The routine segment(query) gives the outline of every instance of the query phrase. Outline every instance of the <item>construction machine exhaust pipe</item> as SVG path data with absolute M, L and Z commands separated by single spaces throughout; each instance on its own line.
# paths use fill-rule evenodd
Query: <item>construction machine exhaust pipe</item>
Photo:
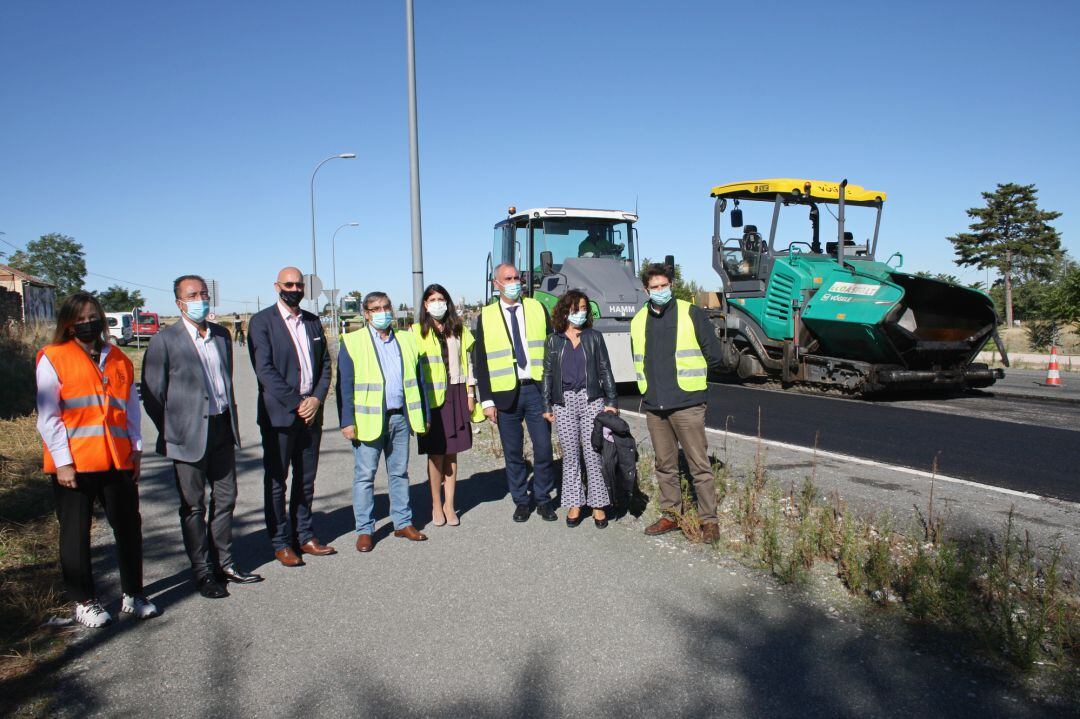
M 838 230 L 837 253 L 837 259 L 838 263 L 841 267 L 845 267 L 845 197 L 848 181 L 845 177 L 840 183 L 839 188 L 838 213 Z

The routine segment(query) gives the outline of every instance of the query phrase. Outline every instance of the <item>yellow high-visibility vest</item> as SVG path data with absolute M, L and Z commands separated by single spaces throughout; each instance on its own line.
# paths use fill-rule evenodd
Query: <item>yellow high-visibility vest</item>
M 510 333 L 502 315 L 501 300 L 485 306 L 481 312 L 481 324 L 483 331 L 485 355 L 492 392 L 504 392 L 513 390 L 518 384 L 517 370 Z M 547 334 L 546 311 L 541 303 L 531 298 L 522 298 L 521 304 L 525 320 L 525 336 L 524 341 L 530 364 L 530 374 L 533 380 L 539 382 L 543 375 L 544 346 Z
M 707 362 L 701 350 L 690 314 L 690 303 L 683 300 L 675 300 L 677 315 L 677 330 L 675 352 L 675 362 L 678 387 L 687 392 L 707 390 Z M 631 344 L 638 388 L 641 394 L 645 394 L 647 386 L 644 364 L 646 348 L 646 326 L 647 316 L 650 311 L 646 304 L 634 317 L 631 322 Z
M 383 434 L 385 406 L 384 378 L 370 330 L 365 327 L 343 335 L 343 344 L 353 363 L 354 369 L 353 397 L 356 439 L 360 441 L 374 441 Z M 406 418 L 413 432 L 423 434 L 426 430 L 423 406 L 416 370 L 419 355 L 415 337 L 409 332 L 394 332 L 401 356 Z
M 430 408 L 438 408 L 444 404 L 448 381 L 448 372 L 443 360 L 441 344 L 437 335 L 433 332 L 429 332 L 427 338 L 423 336 L 420 324 L 416 323 L 411 328 L 416 334 L 421 357 L 421 370 Z M 473 334 L 467 326 L 463 326 L 460 341 L 460 363 L 463 373 L 468 374 L 469 358 L 475 343 Z M 479 402 L 475 402 L 473 411 L 470 418 L 472 422 L 483 422 L 485 418 Z

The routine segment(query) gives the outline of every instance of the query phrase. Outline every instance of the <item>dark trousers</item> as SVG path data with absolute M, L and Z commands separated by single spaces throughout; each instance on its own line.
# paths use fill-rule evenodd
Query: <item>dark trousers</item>
M 199 461 L 194 463 L 173 461 L 180 502 L 179 512 L 184 543 L 196 579 L 209 575 L 215 566 L 223 568 L 232 565 L 231 544 L 232 519 L 237 493 L 235 470 L 235 447 L 229 412 L 209 417 L 206 455 Z M 210 490 L 209 524 L 207 520 L 206 492 L 208 485 Z
M 51 475 L 59 527 L 60 561 L 66 593 L 71 600 L 82 603 L 96 597 L 92 574 L 90 532 L 94 500 L 101 502 L 115 538 L 122 592 L 134 596 L 142 594 L 142 541 L 138 489 L 129 471 L 113 470 L 107 472 L 77 473 L 75 488 L 64 487 Z
M 497 423 L 505 459 L 507 480 L 510 493 L 516 505 L 530 505 L 527 467 L 524 458 L 524 433 L 522 422 L 527 427 L 533 447 L 534 459 L 534 473 L 531 499 L 538 504 L 550 503 L 551 493 L 555 486 L 555 471 L 552 455 L 551 426 L 543 416 L 543 402 L 538 383 L 529 383 L 521 386 L 514 404 L 509 410 L 497 412 Z
M 302 545 L 315 538 L 312 525 L 312 507 L 322 430 L 314 425 L 309 426 L 298 418 L 291 427 L 261 427 L 264 471 L 264 502 L 267 531 L 275 551 L 296 545 Z M 286 509 L 286 482 L 291 466 L 292 472 L 292 485 L 289 494 L 289 505 Z M 322 420 L 320 415 L 315 422 Z

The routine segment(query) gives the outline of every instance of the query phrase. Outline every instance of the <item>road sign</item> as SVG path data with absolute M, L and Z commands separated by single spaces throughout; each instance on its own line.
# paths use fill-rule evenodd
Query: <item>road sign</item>
M 215 307 L 219 306 L 219 292 L 218 281 L 215 279 L 207 279 L 206 283 L 209 295 L 209 307 Z
M 210 321 L 215 321 L 217 318 L 215 313 L 212 312 L 208 313 L 207 318 Z
M 317 275 L 307 274 L 303 276 L 305 284 L 305 292 L 304 299 L 309 300 L 317 299 L 319 295 L 323 293 L 323 285 L 321 280 Z
M 335 304 L 339 293 L 339 289 L 324 289 L 322 293 L 330 304 Z

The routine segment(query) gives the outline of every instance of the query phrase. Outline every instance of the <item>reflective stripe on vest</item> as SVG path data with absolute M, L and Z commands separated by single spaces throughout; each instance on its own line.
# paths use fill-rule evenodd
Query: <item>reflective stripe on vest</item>
M 442 345 L 438 336 L 432 331 L 424 338 L 418 322 L 411 327 L 416 337 L 421 357 L 421 369 L 430 408 L 438 408 L 444 404 L 448 381 L 448 371 L 442 355 Z M 468 358 L 474 343 L 473 336 L 469 328 L 463 326 L 460 341 L 460 365 L 462 373 L 467 373 L 468 365 Z
M 492 392 L 512 391 L 518 384 L 517 371 L 510 332 L 504 319 L 500 300 L 484 307 L 480 314 L 484 340 L 485 357 Z M 546 312 L 542 304 L 532 298 L 523 298 L 521 302 L 524 314 L 526 335 L 523 339 L 530 364 L 530 375 L 533 380 L 540 381 L 543 375 L 544 346 L 547 334 Z
M 690 312 L 690 303 L 683 300 L 675 300 L 677 315 L 677 329 L 675 353 L 676 378 L 679 388 L 686 392 L 701 391 L 707 389 L 707 363 L 699 345 Z M 644 395 L 647 388 L 647 381 L 645 373 L 646 333 L 646 323 L 650 310 L 646 304 L 634 317 L 631 322 L 631 345 L 637 384 L 640 392 Z
M 356 440 L 371 442 L 383 435 L 385 418 L 384 378 L 370 330 L 366 327 L 344 334 L 341 340 L 354 365 L 354 378 L 353 393 Z M 416 374 L 418 350 L 413 334 L 409 332 L 394 332 L 402 362 L 402 375 L 405 401 L 405 414 L 411 429 L 419 435 L 425 431 L 422 399 Z
M 111 345 L 105 357 L 103 369 L 99 369 L 83 349 L 73 339 L 58 345 L 49 345 L 38 352 L 37 362 L 44 356 L 48 358 L 60 381 L 59 409 L 76 472 L 102 472 L 114 469 L 132 469 L 132 448 L 127 427 L 127 408 L 134 376 L 132 362 L 116 347 Z M 43 468 L 46 473 L 54 473 L 58 470 L 46 445 L 43 454 Z

